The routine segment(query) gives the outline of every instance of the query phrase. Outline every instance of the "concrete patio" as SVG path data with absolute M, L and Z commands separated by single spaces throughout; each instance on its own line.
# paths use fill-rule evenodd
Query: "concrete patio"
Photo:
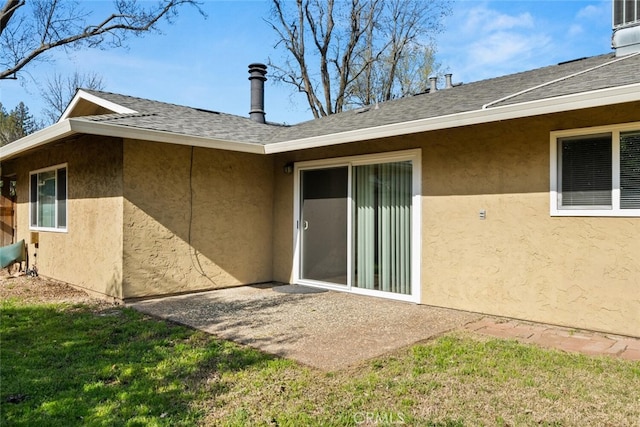
M 599 333 L 499 318 L 461 311 L 291 285 L 266 284 L 254 286 L 247 286 L 133 302 L 128 305 L 139 311 L 208 332 L 218 337 L 254 347 L 268 353 L 292 359 L 309 366 L 324 370 L 338 370 L 419 342 L 427 340 L 452 330 L 463 329 L 472 333 L 504 338 L 561 350 L 586 354 L 615 356 L 630 360 L 640 360 L 640 339 L 607 335 Z
M 446 309 L 337 292 L 318 291 L 293 285 L 269 285 L 247 286 L 135 302 L 128 305 L 142 312 L 196 328 L 226 339 L 251 346 L 272 354 L 293 359 L 301 363 L 324 370 L 337 370 L 360 362 L 433 337 L 481 319 L 481 315 Z

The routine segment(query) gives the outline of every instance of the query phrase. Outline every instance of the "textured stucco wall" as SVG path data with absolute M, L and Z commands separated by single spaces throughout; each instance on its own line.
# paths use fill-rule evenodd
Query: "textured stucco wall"
M 549 216 L 549 134 L 544 122 L 532 120 L 526 127 L 521 123 L 507 123 L 478 132 L 461 130 L 447 135 L 450 139 L 432 143 L 424 157 L 423 238 L 423 303 L 630 335 L 640 336 L 640 246 L 640 218 L 562 218 Z M 486 210 L 486 220 L 479 219 L 479 210 Z
M 130 140 L 124 142 L 124 298 L 133 298 L 217 288 L 268 281 L 272 280 L 272 257 L 273 163 L 271 157 L 199 148 L 192 147 Z
M 121 298 L 122 264 L 122 141 L 117 139 L 85 136 L 43 149 L 10 162 L 17 175 L 17 204 L 18 238 L 30 243 L 29 216 L 29 172 L 67 162 L 68 207 L 67 232 L 39 231 L 38 249 L 32 244 L 28 245 L 31 266 L 35 264 L 41 275 L 69 283 L 98 295 Z
M 274 277 L 283 281 L 291 278 L 292 258 L 292 206 L 293 177 L 276 173 L 287 162 L 422 147 L 422 303 L 530 320 L 636 336 L 640 333 L 640 218 L 592 218 L 550 217 L 549 209 L 549 131 L 640 121 L 640 105 L 636 103 L 613 108 L 604 108 L 468 127 L 419 135 L 278 155 L 275 160 L 276 192 L 274 221 Z M 479 210 L 486 210 L 486 220 L 479 220 Z M 287 192 L 292 196 L 284 197 L 280 192 Z

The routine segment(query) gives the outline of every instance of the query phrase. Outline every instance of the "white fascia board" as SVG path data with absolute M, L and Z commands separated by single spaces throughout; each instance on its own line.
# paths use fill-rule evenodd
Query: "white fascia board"
M 172 133 L 161 131 L 143 129 L 100 122 L 94 122 L 72 118 L 60 122 L 18 140 L 0 148 L 0 160 L 5 161 L 17 156 L 27 151 L 59 140 L 74 134 L 82 134 L 117 137 L 200 147 L 260 154 L 265 154 L 263 145 L 230 141 Z
M 76 133 L 73 130 L 69 121 L 65 120 L 29 135 L 7 145 L 0 147 L 0 161 L 8 160 L 24 152 L 47 144 Z
M 137 113 L 137 111 L 124 107 L 120 105 L 104 99 L 81 90 L 79 90 L 66 108 L 59 121 L 62 121 L 69 118 L 68 116 L 75 107 L 81 100 L 85 100 L 105 108 L 119 114 L 130 114 Z
M 199 147 L 260 154 L 265 154 L 263 145 L 259 144 L 230 141 L 175 133 L 163 131 L 146 129 L 119 125 L 103 122 L 95 122 L 73 118 L 68 120 L 71 124 L 71 128 L 77 133 L 133 139 Z
M 376 139 L 465 126 L 553 113 L 618 104 L 640 100 L 640 83 L 630 85 L 587 92 L 521 103 L 441 116 L 350 131 L 294 140 L 272 143 L 265 146 L 265 154 L 278 153 Z

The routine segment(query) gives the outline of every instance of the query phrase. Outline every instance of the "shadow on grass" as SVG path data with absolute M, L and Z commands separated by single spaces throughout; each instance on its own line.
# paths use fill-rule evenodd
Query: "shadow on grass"
M 202 414 L 190 402 L 206 389 L 210 398 L 227 390 L 229 386 L 220 379 L 225 372 L 241 370 L 268 361 L 273 357 L 181 326 L 153 319 L 129 309 L 116 308 L 100 311 L 88 306 L 76 305 L 25 305 L 3 302 L 0 318 L 0 425 L 192 425 Z

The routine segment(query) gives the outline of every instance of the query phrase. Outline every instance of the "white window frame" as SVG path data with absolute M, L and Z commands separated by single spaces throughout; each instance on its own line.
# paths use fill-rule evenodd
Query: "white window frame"
M 620 209 L 620 134 L 629 131 L 640 131 L 640 121 L 631 123 L 558 131 L 550 132 L 550 216 L 588 217 L 640 217 L 640 209 Z M 598 135 L 610 133 L 612 142 L 612 207 L 592 208 L 563 208 L 559 203 L 559 186 L 560 178 L 558 172 L 559 163 L 558 152 L 558 143 L 562 138 Z
M 65 233 L 68 231 L 69 217 L 68 188 L 69 178 L 68 163 L 53 166 L 32 171 L 30 171 L 29 176 L 29 229 L 35 231 L 44 231 Z M 56 186 L 55 219 L 56 227 L 47 227 L 35 226 L 31 224 L 33 204 L 31 199 L 32 191 L 31 185 L 32 181 L 32 176 L 38 174 L 52 171 L 56 171 Z M 57 191 L 58 187 L 57 176 L 57 171 L 61 169 L 66 169 L 66 175 L 65 189 L 66 197 L 65 199 L 66 203 L 66 219 L 64 227 L 58 227 L 58 206 Z M 39 205 L 39 200 L 36 200 L 36 205 Z
M 417 303 L 421 303 L 421 251 L 422 243 L 421 238 L 422 210 L 421 187 L 422 183 L 421 148 L 401 151 L 352 156 L 300 162 L 294 163 L 294 201 L 293 234 L 294 238 L 293 283 L 304 285 L 379 297 Z M 401 161 L 412 161 L 412 187 L 411 256 L 411 295 L 359 288 L 352 285 L 352 249 L 347 252 L 348 273 L 347 286 L 338 285 L 302 279 L 300 270 L 301 258 L 301 235 L 298 222 L 300 215 L 300 171 L 337 166 L 349 166 L 348 187 L 348 219 L 347 242 L 348 248 L 352 248 L 352 187 L 352 167 L 360 165 L 380 163 L 397 162 Z

